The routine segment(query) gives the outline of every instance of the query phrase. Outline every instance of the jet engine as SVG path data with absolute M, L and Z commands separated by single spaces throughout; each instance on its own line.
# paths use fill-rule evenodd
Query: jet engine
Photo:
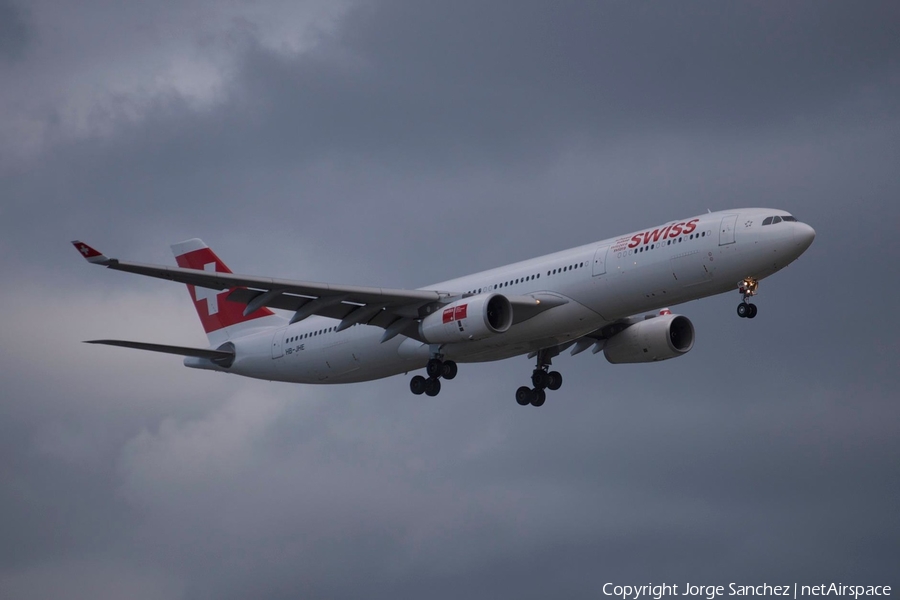
M 694 341 L 694 328 L 689 318 L 679 315 L 668 314 L 651 318 L 634 324 L 611 337 L 605 344 L 604 353 L 608 361 L 615 364 L 626 363 L 640 363 L 660 361 L 683 355 L 692 349 Z
M 429 343 L 450 343 L 479 340 L 507 331 L 512 323 L 513 317 L 512 306 L 505 296 L 498 294 L 484 294 L 461 299 L 422 319 L 419 328 L 420 336 Z

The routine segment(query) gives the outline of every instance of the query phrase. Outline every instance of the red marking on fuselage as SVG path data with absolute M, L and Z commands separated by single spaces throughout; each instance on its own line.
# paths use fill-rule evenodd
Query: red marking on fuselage
M 627 247 L 634 248 L 640 245 L 645 244 L 655 243 L 661 240 L 676 238 L 681 235 L 687 235 L 693 232 L 696 228 L 699 219 L 692 219 L 692 220 L 671 225 L 662 228 L 658 228 L 633 235 Z

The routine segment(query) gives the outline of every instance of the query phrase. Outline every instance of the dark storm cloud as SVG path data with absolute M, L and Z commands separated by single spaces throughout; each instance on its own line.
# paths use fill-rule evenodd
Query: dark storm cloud
M 1 0 L 0 5 L 0 59 L 13 60 L 21 59 L 24 55 L 33 33 L 28 24 L 27 12 L 11 0 Z
M 884 81 L 896 72 L 900 55 L 892 24 L 898 19 L 897 6 L 886 2 L 863 11 L 842 3 L 706 5 L 687 10 L 684 5 L 672 4 L 650 8 L 629 3 L 515 3 L 471 3 L 460 11 L 459 5 L 439 7 L 393 3 L 351 13 L 341 39 L 365 65 L 374 63 L 379 76 L 412 92 L 403 107 L 432 115 L 470 116 L 453 121 L 452 125 L 484 130 L 488 137 L 503 139 L 504 129 L 516 131 L 544 128 L 559 135 L 559 128 L 587 128 L 591 136 L 654 128 L 743 128 L 773 124 L 827 107 L 862 84 Z M 389 22 L 391 35 L 380 35 Z
M 242 34 L 237 69 L 213 107 L 199 111 L 177 95 L 166 93 L 138 102 L 127 94 L 94 112 L 95 120 L 115 129 L 116 136 L 77 140 L 55 146 L 42 160 L 53 178 L 35 177 L 33 170 L 11 174 L 8 194 L 20 218 L 40 222 L 32 198 L 43 197 L 68 214 L 73 229 L 85 231 L 93 214 L 77 209 L 87 202 L 121 224 L 187 213 L 227 225 L 239 219 L 278 228 L 283 222 L 285 197 L 301 211 L 292 219 L 301 227 L 335 199 L 347 206 L 345 219 L 356 220 L 374 205 L 364 190 L 373 173 L 386 169 L 404 171 L 404 182 L 443 170 L 452 183 L 414 193 L 428 196 L 401 211 L 427 219 L 432 206 L 445 207 L 459 201 L 452 188 L 472 173 L 509 171 L 507 180 L 524 180 L 563 152 L 601 153 L 604 163 L 623 151 L 622 143 L 690 133 L 695 148 L 715 154 L 717 143 L 814 132 L 830 119 L 845 127 L 896 112 L 898 52 L 890 27 L 896 7 L 888 2 L 862 10 L 845 4 L 705 6 L 692 11 L 670 4 L 649 10 L 638 5 L 593 3 L 439 6 L 392 2 L 355 7 L 333 32 L 321 35 L 317 47 L 298 56 L 274 52 Z M 200 214 L 183 210 L 186 201 L 216 208 Z M 490 201 L 479 203 L 500 220 L 506 214 Z M 492 197 L 528 195 L 499 189 Z M 142 117 L 136 122 L 123 117 L 136 110 Z
M 262 597 L 597 598 L 602 582 L 829 580 L 896 584 L 898 461 L 896 370 L 895 270 L 899 148 L 897 11 L 895 3 L 840 4 L 382 3 L 357 4 L 301 51 L 285 50 L 252 15 L 213 30 L 202 28 L 222 9 L 200 5 L 189 39 L 226 55 L 220 85 L 201 102 L 176 86 L 156 86 L 148 55 L 176 30 L 148 4 L 137 13 L 86 9 L 65 59 L 28 63 L 47 37 L 39 29 L 20 61 L 41 71 L 98 77 L 108 56 L 122 60 L 96 83 L 102 93 L 73 132 L 67 95 L 55 106 L 30 79 L 18 80 L 29 93 L 0 105 L 13 122 L 28 99 L 41 106 L 37 151 L 0 167 L 0 263 L 9 283 L 1 289 L 0 402 L 0 595 L 7 597 Z M 200 234 L 238 271 L 355 283 L 414 286 L 577 244 L 704 210 L 760 204 L 787 207 L 818 230 L 818 240 L 797 264 L 761 284 L 760 317 L 751 323 L 734 316 L 736 295 L 678 306 L 697 327 L 697 345 L 687 357 L 661 364 L 614 367 L 591 353 L 555 359 L 567 383 L 542 410 L 519 410 L 510 393 L 528 378 L 531 360 L 466 366 L 435 402 L 409 396 L 404 377 L 350 386 L 291 386 L 186 370 L 173 358 L 84 345 L 79 341 L 101 336 L 200 346 L 204 339 L 181 287 L 86 266 L 65 242 L 79 236 L 122 258 L 171 263 L 167 243 Z M 139 34 L 151 22 L 154 43 L 137 51 L 109 30 Z M 124 91 L 117 84 L 133 69 L 148 85 Z
M 303 158 L 305 152 L 329 156 L 334 148 L 389 160 L 399 151 L 408 162 L 424 151 L 426 161 L 451 157 L 463 164 L 519 154 L 544 156 L 575 139 L 588 139 L 591 145 L 604 145 L 622 136 L 685 131 L 715 135 L 740 131 L 749 136 L 799 118 L 809 118 L 849 101 L 868 86 L 874 87 L 874 101 L 895 109 L 899 51 L 891 24 L 898 17 L 895 5 L 862 12 L 846 5 L 715 5 L 688 12 L 675 3 L 649 10 L 634 4 L 575 3 L 564 5 L 537 2 L 512 5 L 475 3 L 468 6 L 392 3 L 356 9 L 335 37 L 325 41 L 314 55 L 300 62 L 252 53 L 246 66 L 248 101 L 275 115 L 265 136 L 270 160 Z
M 606 144 L 623 136 L 688 131 L 718 136 L 740 132 L 747 136 L 834 109 L 872 86 L 875 102 L 895 110 L 899 51 L 892 24 L 899 17 L 896 5 L 886 3 L 864 11 L 845 4 L 710 4 L 691 11 L 675 3 L 649 9 L 629 3 L 479 3 L 440 5 L 389 2 L 353 10 L 335 37 L 326 40 L 312 58 L 298 62 L 254 54 L 247 65 L 248 88 L 263 108 L 283 117 L 271 122 L 279 131 L 265 137 L 284 158 L 309 149 L 329 156 L 333 148 L 356 150 L 374 158 L 421 150 L 431 159 L 451 156 L 462 163 L 518 154 L 544 156 L 574 138 L 587 138 L 591 144 Z

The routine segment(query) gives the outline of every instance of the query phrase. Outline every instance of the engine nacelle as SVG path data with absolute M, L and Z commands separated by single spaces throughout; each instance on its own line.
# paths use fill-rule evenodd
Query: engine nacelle
M 507 331 L 512 323 L 513 317 L 512 306 L 505 296 L 498 294 L 483 294 L 462 299 L 446 306 L 422 320 L 419 327 L 419 332 L 423 339 L 430 343 L 450 343 L 479 340 Z
M 694 327 L 687 317 L 669 314 L 645 320 L 630 326 L 609 339 L 604 348 L 604 353 L 608 361 L 615 364 L 626 363 L 639 363 L 659 361 L 681 356 L 692 349 L 694 341 Z

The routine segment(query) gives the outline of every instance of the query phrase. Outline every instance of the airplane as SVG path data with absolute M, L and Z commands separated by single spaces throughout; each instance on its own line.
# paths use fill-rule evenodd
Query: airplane
M 314 384 L 362 382 L 425 369 L 425 376 L 414 375 L 408 385 L 414 395 L 438 396 L 443 380 L 455 379 L 459 364 L 500 360 L 524 354 L 536 360 L 530 386 L 520 386 L 514 395 L 519 405 L 543 406 L 547 393 L 561 388 L 563 375 L 551 369 L 552 359 L 568 348 L 573 356 L 590 348 L 613 364 L 654 362 L 682 356 L 694 348 L 694 326 L 686 316 L 672 313 L 668 306 L 736 290 L 741 294 L 738 317 L 754 319 L 758 308 L 748 300 L 757 295 L 759 281 L 786 267 L 807 250 L 815 238 L 815 230 L 782 209 L 750 208 L 707 213 L 412 290 L 342 285 L 234 274 L 207 245 L 197 238 L 171 245 L 178 267 L 134 263 L 107 257 L 81 241 L 71 242 L 88 262 L 113 269 L 186 284 L 209 341 L 208 349 L 109 339 L 86 342 L 181 355 L 185 366 L 275 381 Z M 289 311 L 289 317 L 272 310 Z

